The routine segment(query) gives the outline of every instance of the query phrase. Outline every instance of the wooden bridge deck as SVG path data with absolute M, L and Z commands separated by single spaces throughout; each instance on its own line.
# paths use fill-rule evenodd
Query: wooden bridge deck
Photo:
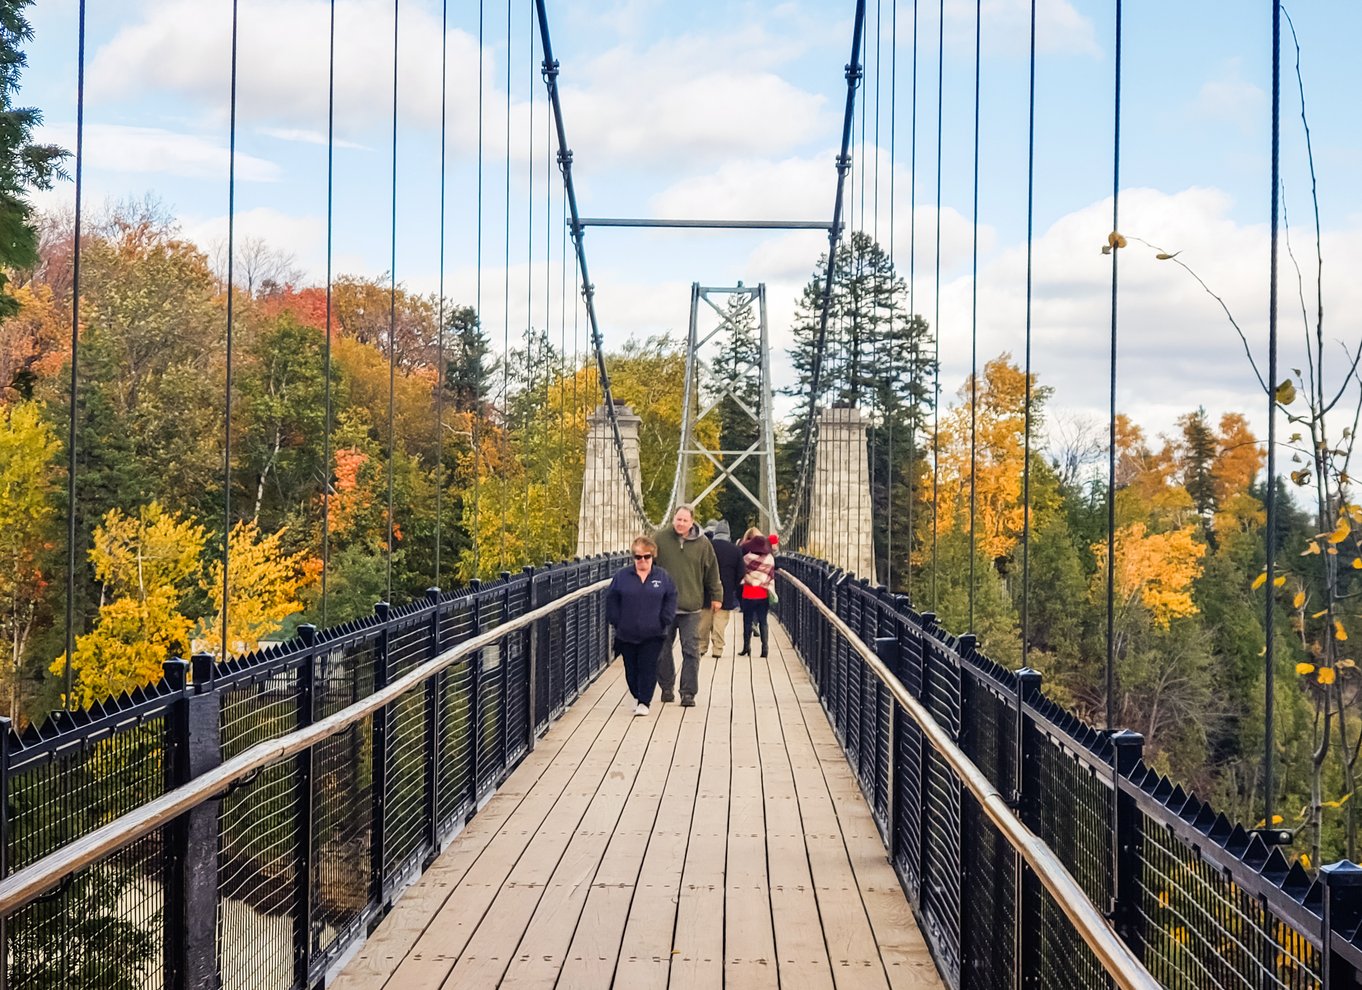
M 719 987 L 936 988 L 941 984 L 861 795 L 808 679 L 783 630 L 774 623 L 771 659 L 736 657 L 732 624 L 724 657 L 703 657 L 697 707 L 655 704 L 648 718 L 633 718 L 619 660 L 572 707 L 434 865 L 405 895 L 332 986 L 339 990 L 511 987 L 607 988 Z

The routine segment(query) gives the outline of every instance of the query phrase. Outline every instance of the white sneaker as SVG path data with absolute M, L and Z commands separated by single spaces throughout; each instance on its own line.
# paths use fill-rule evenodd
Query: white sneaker
M 636 705 L 634 713 L 635 716 L 647 716 L 649 713 L 649 706 L 640 702 Z

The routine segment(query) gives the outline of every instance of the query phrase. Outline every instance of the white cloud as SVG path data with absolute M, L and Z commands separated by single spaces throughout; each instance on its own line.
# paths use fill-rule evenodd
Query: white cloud
M 231 4 L 204 4 L 196 0 L 157 0 L 144 6 L 141 20 L 120 30 L 95 54 L 90 66 L 90 92 L 103 102 L 114 103 L 150 93 L 175 94 L 206 107 L 220 119 L 226 119 L 229 92 Z M 242 0 L 239 9 L 239 113 L 242 120 L 324 132 L 327 115 L 329 4 L 320 0 Z M 392 64 L 390 55 L 392 4 L 381 0 L 340 0 L 336 5 L 336 124 L 342 134 L 353 137 L 392 120 Z M 440 109 L 441 21 L 427 8 L 404 6 L 400 20 L 401 75 L 399 79 L 400 113 L 407 125 L 432 126 L 438 124 Z M 449 31 L 450 132 L 467 146 L 469 134 L 476 135 L 477 41 L 462 31 Z
M 1069 0 L 1037 0 L 1036 48 L 1042 53 L 1096 56 L 1101 54 L 1093 22 L 1077 10 Z M 981 42 L 992 52 L 1025 52 L 1029 50 L 1030 24 L 1030 0 L 983 0 L 981 11 L 982 23 Z M 975 19 L 975 4 L 969 0 L 947 0 L 945 15 L 948 27 L 958 44 L 967 41 L 972 50 Z
M 1246 133 L 1252 133 L 1261 122 L 1266 101 L 1266 95 L 1262 88 L 1243 79 L 1240 73 L 1240 60 L 1234 59 L 1227 64 L 1219 75 L 1204 82 L 1191 103 L 1190 112 L 1195 117 L 1220 123 L 1230 123 Z
M 301 128 L 285 128 L 263 127 L 258 131 L 261 135 L 281 141 L 323 146 L 327 144 L 327 135 L 320 131 Z M 334 142 L 336 147 L 359 150 L 371 150 L 366 146 L 356 142 L 338 139 Z
M 277 210 L 262 207 L 237 212 L 234 235 L 239 244 L 255 238 L 273 250 L 293 257 L 308 279 L 319 283 L 324 281 L 325 267 L 324 249 L 326 230 L 324 217 L 290 215 Z M 184 235 L 200 246 L 210 258 L 225 257 L 224 247 L 227 235 L 227 219 L 225 215 L 186 221 Z
M 153 127 L 142 127 L 95 123 L 85 127 L 85 162 L 104 171 L 156 174 L 196 178 L 226 179 L 229 168 L 229 151 L 224 143 L 192 134 L 175 132 Z M 274 162 L 238 152 L 236 164 L 238 180 L 246 182 L 274 182 L 282 178 L 282 171 Z M 56 124 L 42 127 L 36 139 L 75 148 L 75 124 Z
M 716 36 L 681 36 L 638 49 L 620 46 L 564 67 L 561 83 L 569 139 L 585 160 L 663 165 L 679 161 L 707 163 L 736 155 L 783 152 L 831 128 L 822 97 L 798 88 L 774 70 L 807 47 L 752 26 Z M 92 59 L 90 91 L 109 103 L 149 94 L 177 94 L 225 121 L 229 88 L 230 7 L 191 0 L 156 0 L 143 7 L 141 20 L 119 31 Z M 271 135 L 301 141 L 326 132 L 329 5 L 321 0 L 241 0 L 239 22 L 239 116 Z M 343 138 L 364 141 L 391 122 L 392 76 L 389 36 L 393 6 L 386 0 L 337 0 L 336 125 Z M 488 49 L 480 61 L 476 37 L 452 28 L 448 33 L 448 130 L 452 147 L 466 151 L 477 148 L 478 74 L 482 61 L 485 153 L 501 157 L 506 105 L 503 53 Z M 404 6 L 400 21 L 400 127 L 435 129 L 440 116 L 441 26 L 438 11 Z M 529 110 L 517 75 L 511 127 L 513 157 L 523 158 Z M 536 114 L 543 120 L 545 94 L 535 80 Z

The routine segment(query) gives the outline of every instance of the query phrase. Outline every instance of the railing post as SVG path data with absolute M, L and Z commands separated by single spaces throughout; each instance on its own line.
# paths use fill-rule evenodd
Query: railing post
M 12 721 L 6 717 L 0 717 L 0 879 L 7 877 L 10 871 L 10 771 Z M 0 990 L 8 990 L 9 948 L 8 932 L 9 924 L 7 917 L 0 916 Z M 174 990 L 174 985 L 167 979 L 167 987 Z
M 501 674 L 500 685 L 500 716 L 498 722 L 498 735 L 500 743 L 500 769 L 497 774 L 498 780 L 503 779 L 509 768 L 509 710 L 510 688 L 509 643 L 508 638 L 504 637 L 499 640 L 499 650 Z M 502 600 L 501 616 L 503 625 L 511 620 L 510 571 L 501 571 L 502 587 L 501 592 Z
M 538 704 L 537 694 L 539 650 L 537 648 L 538 630 L 537 625 L 528 626 L 525 635 L 526 660 L 528 672 L 528 685 L 526 726 L 527 736 L 526 740 L 527 752 L 533 752 L 536 744 Z M 535 568 L 529 564 L 522 568 L 527 584 L 527 611 L 533 611 L 537 606 L 534 576 Z
M 1117 931 L 1138 958 L 1143 958 L 1143 913 L 1140 909 L 1141 866 L 1140 855 L 1142 840 L 1143 817 L 1135 801 L 1120 785 L 1121 781 L 1129 777 L 1142 759 L 1144 738 L 1140 733 L 1121 729 L 1112 735 L 1114 769 L 1113 790 L 1113 828 L 1112 921 Z
M 1319 874 L 1324 886 L 1322 912 L 1322 990 L 1343 990 L 1354 985 L 1351 967 L 1336 958 L 1333 946 L 1337 931 L 1353 931 L 1362 919 L 1362 868 L 1346 860 L 1320 867 Z
M 928 908 L 929 870 L 930 809 L 929 804 L 931 747 L 924 736 L 919 751 L 918 792 L 915 796 L 918 813 L 918 835 L 917 864 L 919 909 L 925 913 Z M 930 639 L 938 630 L 935 613 L 927 612 L 921 614 L 923 638 L 917 682 L 917 699 L 924 709 L 930 711 L 931 689 L 929 671 L 930 660 L 929 655 L 933 647 Z
M 438 854 L 440 833 L 439 822 L 440 747 L 439 742 L 440 687 L 446 678 L 446 673 L 442 672 L 428 679 L 424 686 L 426 706 L 425 761 L 427 777 L 425 793 L 426 841 L 428 856 L 423 868 L 428 868 Z M 427 660 L 433 659 L 442 652 L 440 632 L 440 604 L 441 592 L 438 587 L 429 587 L 426 592 L 427 600 L 431 608 L 430 628 L 429 632 L 430 650 Z
M 891 864 L 894 860 L 895 850 L 894 810 L 896 801 L 895 766 L 896 730 L 898 707 L 891 699 L 887 718 L 885 751 L 881 753 L 885 791 L 883 818 L 883 835 Z M 895 676 L 899 678 L 899 636 L 878 636 L 874 642 L 875 654 Z M 879 713 L 878 694 L 882 688 L 876 678 L 876 715 L 878 721 Z
M 295 919 L 294 936 L 295 962 L 295 985 L 306 988 L 309 984 L 312 952 L 311 924 L 314 908 L 313 885 L 314 853 L 314 792 L 313 788 L 314 766 L 314 751 L 310 748 L 296 756 L 298 798 L 298 819 L 299 827 L 296 871 L 298 915 Z M 305 661 L 298 669 L 298 728 L 310 727 L 315 717 L 315 677 L 316 659 L 313 651 L 317 638 L 317 626 L 306 624 L 298 627 L 298 634 L 308 652 Z
M 385 911 L 385 859 L 387 791 L 388 707 L 384 706 L 375 711 L 373 725 L 373 768 L 372 775 L 374 794 L 370 857 L 370 872 L 373 900 L 379 907 L 380 912 Z M 374 691 L 387 687 L 389 677 L 390 605 L 386 602 L 377 602 L 374 607 L 374 613 L 381 625 L 374 657 Z
M 1014 936 L 1014 990 L 1023 990 L 1037 985 L 1039 978 L 1039 921 L 1042 909 L 1040 884 L 1019 853 L 1014 853 L 1016 904 Z M 1015 752 L 1013 773 L 1014 789 L 1011 798 L 1013 807 L 1023 824 L 1034 831 L 1036 823 L 1033 789 L 1030 785 L 1035 742 L 1027 712 L 1041 692 L 1042 673 L 1030 668 L 1022 668 L 1016 672 Z
M 468 708 L 470 732 L 469 749 L 469 807 L 467 818 L 471 819 L 476 813 L 478 806 L 479 790 L 478 771 L 481 755 L 481 696 L 482 650 L 476 650 L 469 658 L 470 671 L 469 684 L 470 695 Z M 476 638 L 481 632 L 481 579 L 473 578 L 469 582 L 471 609 L 470 638 Z
M 218 968 L 217 937 L 219 812 L 220 798 L 204 802 L 181 819 L 179 836 L 172 829 L 172 842 L 182 842 L 179 874 L 167 886 L 167 893 L 173 892 L 180 902 L 173 916 L 167 903 L 167 926 L 183 925 L 180 940 L 184 952 L 182 973 L 184 990 L 216 990 L 221 984 Z M 172 730 L 185 742 L 169 763 L 178 783 L 185 783 L 221 765 L 220 696 L 212 687 L 215 657 L 208 653 L 194 654 L 191 665 L 171 660 L 164 669 L 169 684 L 184 686 L 186 670 L 192 675 L 193 684 L 183 688 L 184 699 L 178 713 L 181 724 Z

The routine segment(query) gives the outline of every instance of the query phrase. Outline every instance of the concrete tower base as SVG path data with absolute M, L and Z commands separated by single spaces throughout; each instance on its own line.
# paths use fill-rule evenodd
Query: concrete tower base
M 809 525 L 805 551 L 855 575 L 876 583 L 872 522 L 872 501 L 867 450 L 867 423 L 858 409 L 832 407 L 819 410 L 817 441 L 814 452 L 814 469 L 809 490 Z
M 615 444 L 608 411 L 602 404 L 589 418 L 584 478 L 579 515 L 577 556 L 585 556 L 625 550 L 640 533 Z M 639 452 L 639 428 L 642 420 L 626 405 L 618 404 L 615 410 L 631 477 L 641 478 Z

